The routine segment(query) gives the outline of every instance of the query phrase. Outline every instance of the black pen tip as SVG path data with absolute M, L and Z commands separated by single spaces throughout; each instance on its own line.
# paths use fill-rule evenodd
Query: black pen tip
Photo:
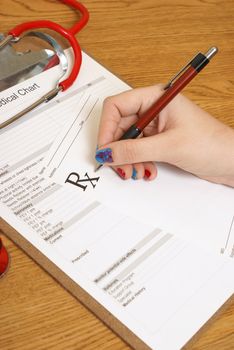
M 103 165 L 104 164 L 99 164 L 101 165 L 98 165 L 94 171 L 95 172 L 97 172 Z

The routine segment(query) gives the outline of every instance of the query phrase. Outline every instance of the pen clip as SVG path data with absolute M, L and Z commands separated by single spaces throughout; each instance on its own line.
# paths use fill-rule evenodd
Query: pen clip
M 173 84 L 178 77 L 188 68 L 194 59 L 197 55 L 197 53 L 187 64 L 174 75 L 172 79 L 170 79 L 168 83 L 165 85 L 164 90 L 166 90 L 173 85 Z

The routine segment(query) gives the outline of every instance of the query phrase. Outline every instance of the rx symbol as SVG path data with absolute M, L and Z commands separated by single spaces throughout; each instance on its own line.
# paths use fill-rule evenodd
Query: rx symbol
M 79 174 L 74 172 L 73 172 L 69 174 L 69 175 L 65 181 L 65 183 L 67 182 L 78 187 L 79 187 L 85 191 L 88 185 L 89 184 L 82 184 L 87 182 L 91 184 L 93 188 L 95 188 L 98 181 L 100 177 L 95 177 L 91 178 L 86 171 L 83 179 L 81 179 Z

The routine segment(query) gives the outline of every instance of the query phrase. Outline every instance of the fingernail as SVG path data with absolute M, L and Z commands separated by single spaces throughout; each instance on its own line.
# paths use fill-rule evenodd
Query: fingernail
M 111 148 L 103 148 L 105 149 L 98 150 L 97 149 L 95 158 L 97 162 L 102 163 L 112 163 L 112 161 L 113 163 L 112 152 Z
M 137 178 L 137 172 L 135 168 L 133 168 L 132 175 L 132 179 L 136 180 Z
M 118 168 L 117 167 L 117 172 L 121 178 L 125 179 L 126 174 L 125 173 L 123 170 L 124 169 Z
M 145 169 L 144 177 L 145 179 L 149 179 L 151 175 L 151 172 L 147 169 Z

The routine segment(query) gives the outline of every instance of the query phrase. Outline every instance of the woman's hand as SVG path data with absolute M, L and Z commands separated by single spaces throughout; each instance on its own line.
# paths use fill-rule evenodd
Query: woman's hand
M 95 160 L 112 166 L 122 178 L 127 179 L 131 178 L 138 179 L 144 178 L 152 181 L 158 175 L 155 162 L 165 162 L 173 165 L 204 179 L 214 182 L 234 186 L 234 130 L 220 122 L 182 95 L 177 95 L 144 130 L 142 137 L 132 140 L 125 140 L 117 141 L 122 135 L 164 92 L 161 85 L 135 89 L 108 98 L 104 101 L 98 139 L 98 148 Z

